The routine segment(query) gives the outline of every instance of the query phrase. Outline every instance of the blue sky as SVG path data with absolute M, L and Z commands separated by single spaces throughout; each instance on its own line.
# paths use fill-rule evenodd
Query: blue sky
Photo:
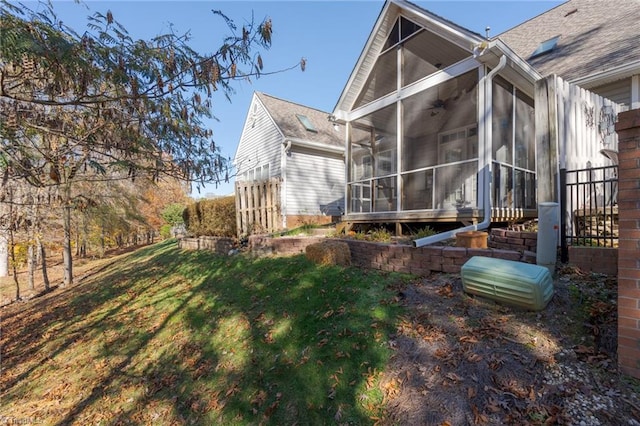
M 253 92 L 257 91 L 329 112 L 333 110 L 382 8 L 384 1 L 376 0 L 344 1 L 332 0 L 312 1 L 119 1 L 85 1 L 82 5 L 69 1 L 53 1 L 54 8 L 62 20 L 77 31 L 85 29 L 88 15 L 97 11 L 104 13 L 110 9 L 116 20 L 125 26 L 134 38 L 148 38 L 167 32 L 172 24 L 177 33 L 191 32 L 191 46 L 202 53 L 216 51 L 228 31 L 221 19 L 212 13 L 212 9 L 220 10 L 235 21 L 238 26 L 254 18 L 257 23 L 268 16 L 273 22 L 272 48 L 261 53 L 267 71 L 288 68 L 304 57 L 306 61 L 306 71 L 295 70 L 262 77 L 256 80 L 235 84 L 235 92 L 230 103 L 221 92 L 214 96 L 213 113 L 218 120 L 209 122 L 217 144 L 225 157 L 233 157 L 236 149 Z M 563 2 L 560 1 L 507 0 L 497 1 L 414 1 L 417 5 L 480 34 L 484 34 L 487 26 L 491 28 L 490 35 L 496 35 Z M 233 182 L 226 184 L 210 185 L 191 195 L 198 197 L 209 195 L 227 195 L 233 193 Z M 33 7 L 35 2 L 25 2 Z

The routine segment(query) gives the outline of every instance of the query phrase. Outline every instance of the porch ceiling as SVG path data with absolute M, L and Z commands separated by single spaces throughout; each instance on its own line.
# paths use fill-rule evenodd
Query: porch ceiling
M 448 58 L 451 53 L 442 42 L 443 38 L 461 49 L 468 50 L 471 57 L 472 46 L 482 42 L 483 38 L 479 35 L 443 18 L 431 13 L 412 3 L 402 0 L 388 0 L 382 8 L 380 15 L 343 91 L 334 109 L 334 115 L 340 117 L 351 109 L 364 86 L 371 71 L 375 65 L 376 61 L 397 18 L 401 15 L 420 25 L 428 31 L 432 33 L 432 37 L 426 39 L 421 51 L 431 57 L 434 53 L 443 57 L 442 63 L 446 63 L 444 59 Z

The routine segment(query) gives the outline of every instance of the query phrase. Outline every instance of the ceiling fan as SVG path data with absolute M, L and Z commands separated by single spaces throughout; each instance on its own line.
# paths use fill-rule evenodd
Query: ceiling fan
M 431 110 L 431 116 L 433 116 L 437 115 L 440 111 L 441 110 L 446 110 L 446 100 L 441 99 L 437 98 L 432 104 L 429 110 Z
M 470 91 L 463 88 L 462 90 L 456 90 L 449 98 L 445 99 L 441 99 L 439 95 L 439 87 L 437 90 L 437 98 L 432 102 L 430 107 L 426 110 L 431 110 L 431 115 L 432 117 L 438 114 L 442 111 L 448 110 L 446 109 L 451 106 L 452 101 L 455 103 L 459 98 Z
M 430 107 L 426 109 L 431 111 L 431 115 L 432 117 L 447 109 L 447 104 L 449 100 L 440 98 L 439 92 L 441 87 L 437 87 L 437 95 L 436 99 L 432 102 Z

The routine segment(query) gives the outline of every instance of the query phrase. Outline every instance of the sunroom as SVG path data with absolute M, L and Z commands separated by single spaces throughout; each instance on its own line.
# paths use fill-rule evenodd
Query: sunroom
M 390 1 L 385 4 L 381 14 L 331 117 L 345 128 L 347 178 L 344 220 L 350 224 L 377 223 L 395 224 L 400 233 L 403 223 L 427 223 L 444 222 L 469 224 L 491 221 L 518 221 L 537 216 L 536 193 L 536 154 L 534 100 L 534 83 L 542 77 L 499 40 L 491 41 L 428 12 L 410 3 Z

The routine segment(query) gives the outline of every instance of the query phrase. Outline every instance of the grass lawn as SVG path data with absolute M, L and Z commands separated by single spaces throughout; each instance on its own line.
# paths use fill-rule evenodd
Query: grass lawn
M 395 302 L 396 289 L 407 277 L 339 267 L 319 267 L 300 256 L 277 258 L 225 257 L 206 252 L 181 251 L 173 240 L 135 251 L 76 285 L 24 303 L 14 304 L 2 310 L 2 374 L 0 380 L 0 418 L 54 424 L 337 424 L 373 424 L 383 413 L 384 388 L 381 375 L 392 353 L 388 345 L 401 309 Z

